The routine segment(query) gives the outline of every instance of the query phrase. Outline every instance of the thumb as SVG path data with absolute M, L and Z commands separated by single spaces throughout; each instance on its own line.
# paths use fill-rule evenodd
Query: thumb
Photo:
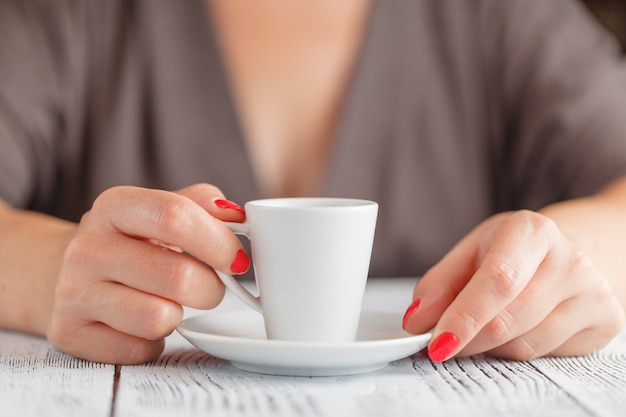
M 413 301 L 408 307 L 404 316 L 402 325 L 405 330 L 412 334 L 423 334 L 434 327 L 444 312 L 470 280 L 476 269 L 476 258 L 478 251 L 477 239 L 472 233 L 462 240 L 436 264 L 421 277 L 414 288 Z

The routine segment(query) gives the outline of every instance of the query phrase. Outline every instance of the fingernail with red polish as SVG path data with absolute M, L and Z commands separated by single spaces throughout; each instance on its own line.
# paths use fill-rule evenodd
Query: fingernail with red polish
M 236 274 L 240 274 L 245 273 L 249 269 L 250 265 L 250 260 L 248 256 L 244 250 L 240 249 L 237 253 L 230 267 L 232 273 Z
M 218 199 L 214 200 L 214 202 L 217 207 L 224 209 L 231 209 L 236 211 L 244 215 L 245 215 L 245 211 L 242 207 L 235 203 L 229 200 L 223 199 Z
M 459 343 L 459 340 L 457 336 L 450 332 L 446 332 L 441 334 L 431 343 L 429 347 L 428 354 L 430 358 L 433 362 L 442 362 L 447 359 L 454 350 L 455 350 Z
M 415 299 L 407 309 L 404 315 L 402 322 L 402 328 L 406 330 L 406 324 L 408 319 L 419 306 L 420 304 L 420 299 L 418 298 L 419 299 Z

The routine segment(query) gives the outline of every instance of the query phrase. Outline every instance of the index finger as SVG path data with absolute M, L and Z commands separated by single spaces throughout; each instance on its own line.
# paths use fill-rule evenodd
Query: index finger
M 144 238 L 154 239 L 180 249 L 220 270 L 241 273 L 248 269 L 249 259 L 243 250 L 243 245 L 230 229 L 221 221 L 212 216 L 198 204 L 186 196 L 167 191 L 132 187 L 115 187 L 102 193 L 94 203 L 92 211 L 101 213 L 111 227 L 124 234 Z
M 470 280 L 442 315 L 433 333 L 433 340 L 429 347 L 429 355 L 434 362 L 442 362 L 457 353 L 475 337 L 485 325 L 491 321 L 521 293 L 533 276 L 549 252 L 552 243 L 550 238 L 552 234 L 548 229 L 556 227 L 552 221 L 536 212 L 522 211 L 513 214 L 503 221 L 492 237 L 487 237 L 488 248 L 482 260 L 476 259 L 480 264 Z M 469 251 L 476 253 L 481 251 Z M 485 243 L 483 239 L 478 240 Z

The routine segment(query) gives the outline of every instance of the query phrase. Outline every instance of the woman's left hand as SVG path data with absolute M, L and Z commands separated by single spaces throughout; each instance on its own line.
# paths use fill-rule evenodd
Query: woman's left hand
M 433 337 L 429 346 L 429 356 L 436 363 L 457 355 L 462 356 L 486 352 L 501 357 L 519 360 L 527 360 L 544 355 L 563 356 L 587 354 L 606 345 L 624 326 L 624 312 L 605 276 L 548 217 L 536 212 L 523 210 L 499 214 L 487 219 L 466 236 L 437 264 L 421 278 L 414 290 L 414 300 L 403 319 L 403 326 L 408 332 L 416 334 L 426 332 L 434 326 Z

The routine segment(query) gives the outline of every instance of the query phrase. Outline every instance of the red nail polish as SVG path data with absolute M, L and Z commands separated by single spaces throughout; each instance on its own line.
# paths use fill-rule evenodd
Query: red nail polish
M 250 260 L 248 256 L 244 250 L 240 249 L 237 253 L 230 267 L 232 273 L 237 274 L 241 274 L 245 272 L 249 269 L 250 265 Z
M 229 200 L 223 199 L 218 199 L 214 200 L 214 202 L 217 207 L 224 209 L 231 209 L 236 211 L 244 215 L 245 215 L 245 211 L 242 207 L 235 203 Z
M 454 350 L 455 350 L 459 343 L 459 340 L 457 336 L 450 332 L 446 332 L 441 334 L 431 343 L 429 347 L 428 354 L 430 358 L 433 362 L 442 362 L 447 359 Z
M 420 303 L 420 299 L 418 298 L 413 301 L 407 309 L 403 317 L 402 322 L 402 328 L 406 330 L 406 323 L 408 319 L 417 308 L 419 307 Z

